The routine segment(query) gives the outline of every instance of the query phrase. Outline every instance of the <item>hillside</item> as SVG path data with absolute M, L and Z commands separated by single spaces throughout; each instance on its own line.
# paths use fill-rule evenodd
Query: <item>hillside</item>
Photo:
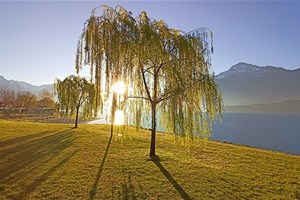
M 22 81 L 10 80 L 5 79 L 3 76 L 0 76 L 0 89 L 3 88 L 12 90 L 16 92 L 19 92 L 28 91 L 36 95 L 41 91 L 44 90 L 49 91 L 51 94 L 53 90 L 53 84 L 46 84 L 38 86 L 32 85 L 28 83 Z
M 230 69 L 216 76 L 216 80 L 223 94 L 224 104 L 229 106 L 236 105 L 265 104 L 291 100 L 300 100 L 300 69 L 294 70 L 288 70 L 283 68 L 270 66 L 260 67 L 255 65 L 244 63 L 238 63 L 230 68 Z
M 223 99 L 226 106 L 228 106 L 262 104 L 271 104 L 286 101 L 300 101 L 300 68 L 296 70 L 288 70 L 280 67 L 266 66 L 263 67 L 241 62 L 234 65 L 227 70 L 216 76 L 216 81 L 222 92 Z M 38 86 L 34 86 L 26 82 L 5 79 L 3 76 L 0 76 L 0 88 L 8 88 L 17 92 L 20 91 L 29 91 L 37 95 L 42 90 L 53 91 L 53 84 L 49 84 Z
M 152 161 L 147 157 L 149 145 L 149 131 L 136 131 L 130 128 L 125 136 L 118 136 L 117 133 L 121 133 L 121 129 L 116 129 L 114 137 L 110 138 L 108 125 L 80 125 L 78 129 L 74 129 L 69 125 L 43 124 L 39 123 L 0 121 L 0 199 L 118 199 L 254 199 L 300 199 L 300 157 L 281 153 L 210 141 L 205 142 L 201 141 L 190 143 L 186 145 L 179 139 L 175 141 L 172 135 L 159 133 L 157 137 L 157 153 L 160 157 L 160 161 Z

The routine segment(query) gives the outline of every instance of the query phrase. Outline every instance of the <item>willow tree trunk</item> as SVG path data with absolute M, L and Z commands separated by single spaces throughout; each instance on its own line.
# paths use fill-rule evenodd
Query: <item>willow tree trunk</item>
M 76 109 L 76 113 L 75 126 L 74 128 L 78 128 L 78 122 L 79 108 L 81 106 L 77 106 Z
M 112 104 L 111 113 L 111 128 L 110 133 L 111 131 L 111 136 L 112 138 L 114 128 L 115 112 L 116 110 L 117 96 L 116 92 L 113 92 Z
M 155 152 L 156 140 L 156 104 L 154 104 L 151 106 L 151 110 L 152 116 L 151 115 L 152 121 L 151 137 L 150 148 L 150 157 L 154 157 L 156 156 Z
M 156 156 L 155 152 L 156 144 L 156 115 L 157 97 L 157 92 L 158 78 L 158 74 L 157 67 L 155 64 L 154 69 L 154 77 L 153 94 L 151 103 L 152 125 L 151 135 L 150 152 L 150 157 L 154 157 Z

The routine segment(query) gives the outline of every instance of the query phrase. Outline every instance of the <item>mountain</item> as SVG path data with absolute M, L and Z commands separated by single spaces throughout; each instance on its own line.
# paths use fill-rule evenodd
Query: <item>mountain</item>
M 48 91 L 52 93 L 53 89 L 53 84 L 46 84 L 38 86 L 35 86 L 28 83 L 22 81 L 8 80 L 6 79 L 2 76 L 0 76 L 0 88 L 10 89 L 16 92 L 28 91 L 32 93 L 37 95 L 39 92 L 44 90 Z
M 300 69 L 292 70 L 288 70 L 283 68 L 270 66 L 261 67 L 256 65 L 249 64 L 241 62 L 233 66 L 228 70 L 216 76 L 216 81 L 220 88 L 223 96 L 224 105 L 229 106 L 244 105 L 254 105 L 255 109 L 257 109 L 257 104 L 270 104 L 269 106 L 264 105 L 260 108 L 271 109 L 268 107 L 276 107 L 278 102 L 283 102 L 300 101 Z M 7 80 L 2 76 L 0 76 L 0 88 L 8 88 L 17 92 L 20 91 L 29 91 L 37 95 L 42 90 L 46 90 L 52 92 L 53 88 L 53 84 L 48 84 L 39 86 L 35 86 L 21 81 Z M 298 109 L 299 104 L 293 104 L 294 108 Z M 292 109 L 282 105 L 281 108 L 285 107 L 288 110 Z M 253 106 L 248 109 L 253 110 Z M 272 108 L 271 110 L 276 110 L 276 108 Z M 243 107 L 239 106 L 240 110 Z M 231 111 L 234 108 L 230 107 Z
M 235 105 L 267 104 L 292 100 L 300 100 L 300 69 L 292 70 L 288 70 L 283 68 L 270 66 L 261 67 L 254 65 L 241 62 L 233 66 L 228 70 L 216 76 L 216 80 L 221 90 L 223 95 L 224 105 L 230 106 Z

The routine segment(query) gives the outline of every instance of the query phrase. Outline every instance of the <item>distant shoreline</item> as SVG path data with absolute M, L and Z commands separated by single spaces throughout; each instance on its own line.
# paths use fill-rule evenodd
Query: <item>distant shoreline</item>
M 286 101 L 278 102 L 274 103 L 262 104 L 242 105 L 224 106 L 225 110 L 225 112 L 246 112 L 265 113 L 273 113 L 271 112 L 278 113 L 300 113 L 300 100 L 288 100 Z

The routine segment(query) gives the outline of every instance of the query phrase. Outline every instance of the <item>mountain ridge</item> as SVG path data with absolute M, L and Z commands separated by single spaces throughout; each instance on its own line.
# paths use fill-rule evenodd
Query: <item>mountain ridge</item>
M 5 79 L 5 77 L 1 75 L 0 76 L 0 88 L 13 90 L 14 91 L 18 93 L 19 92 L 23 92 L 28 91 L 34 94 L 38 94 L 39 92 L 43 90 L 47 90 L 48 92 L 52 93 L 53 89 L 53 84 L 31 85 L 33 84 L 31 84 L 23 81 L 11 80 Z
M 223 97 L 224 104 L 228 106 L 237 105 L 244 105 L 261 104 L 272 103 L 290 100 L 300 100 L 300 68 L 294 70 L 290 70 L 280 67 L 276 67 L 270 66 L 260 67 L 256 65 L 240 62 L 233 66 L 227 71 L 223 72 L 216 76 L 216 81 L 221 90 Z
M 239 62 L 220 74 L 215 76 L 216 81 L 222 93 L 223 97 L 224 105 L 228 106 L 262 104 L 267 104 L 293 100 L 300 100 L 300 68 L 291 70 L 280 67 L 270 66 L 259 66 L 243 62 Z M 43 90 L 47 90 L 52 93 L 53 89 L 53 84 L 46 84 L 38 86 L 27 83 L 23 81 L 7 80 L 2 76 L 0 74 L 0 88 L 6 88 L 14 90 L 16 92 L 28 91 L 36 94 Z
M 291 73 L 295 72 L 300 73 L 300 68 L 295 69 L 291 70 L 282 67 L 270 66 L 271 65 L 264 66 L 260 66 L 243 62 L 240 62 L 232 66 L 227 70 L 217 75 L 216 74 L 216 79 L 221 78 L 223 78 L 227 76 L 239 74 L 239 75 L 249 73 L 260 73 L 264 74 L 269 72 L 274 71 L 286 73 Z

